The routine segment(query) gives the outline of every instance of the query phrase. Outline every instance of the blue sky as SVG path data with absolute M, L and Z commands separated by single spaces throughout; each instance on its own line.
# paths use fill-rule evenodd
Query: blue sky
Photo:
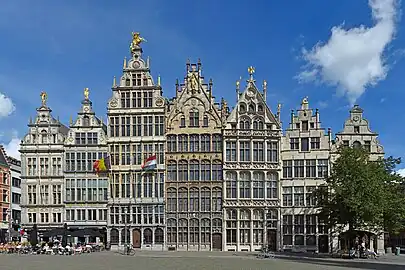
M 220 1 L 216 0 L 194 1 L 161 0 L 135 1 L 107 1 L 87 0 L 53 1 L 3 0 L 0 6 L 0 93 L 8 97 L 0 96 L 0 141 L 12 148 L 12 138 L 20 138 L 26 133 L 28 119 L 35 116 L 35 110 L 40 104 L 39 93 L 43 90 L 48 91 L 48 103 L 53 110 L 53 114 L 67 124 L 70 116 L 74 116 L 80 108 L 84 87 L 89 87 L 95 110 L 100 115 L 105 115 L 106 103 L 110 96 L 113 75 L 120 76 L 124 56 L 129 56 L 129 44 L 131 31 L 139 31 L 149 41 L 143 45 L 145 57 L 150 56 L 153 76 L 161 74 L 164 94 L 169 97 L 173 96 L 175 79 L 184 77 L 186 61 L 189 57 L 193 63 L 201 58 L 204 76 L 214 80 L 214 95 L 219 99 L 223 95 L 231 106 L 235 104 L 235 82 L 240 76 L 247 79 L 247 67 L 253 65 L 256 69 L 255 79 L 261 83 L 265 78 L 268 82 L 268 102 L 274 112 L 279 101 L 283 104 L 282 116 L 284 128 L 288 125 L 290 110 L 298 107 L 302 98 L 308 95 L 311 107 L 320 109 L 323 126 L 332 128 L 333 132 L 340 131 L 347 116 L 350 104 L 357 103 L 365 109 L 365 117 L 370 120 L 372 129 L 378 133 L 388 155 L 404 156 L 405 146 L 400 135 L 405 133 L 402 106 L 405 100 L 402 80 L 405 73 L 405 35 L 401 13 L 402 4 L 394 0 L 350 0 L 270 1 L 266 0 L 246 1 Z M 15 106 L 6 107 L 9 98 Z M 6 111 L 13 111 L 10 115 Z

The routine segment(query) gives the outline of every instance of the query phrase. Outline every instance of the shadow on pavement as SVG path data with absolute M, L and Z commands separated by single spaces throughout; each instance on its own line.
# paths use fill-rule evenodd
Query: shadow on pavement
M 276 259 L 303 263 L 320 265 L 327 266 L 347 267 L 351 268 L 368 269 L 374 269 L 378 270 L 382 269 L 399 270 L 405 270 L 405 264 L 386 263 L 378 262 L 379 261 L 372 262 L 368 260 L 349 260 L 323 259 L 316 258 L 300 257 L 291 257 L 285 256 L 287 257 L 276 257 Z

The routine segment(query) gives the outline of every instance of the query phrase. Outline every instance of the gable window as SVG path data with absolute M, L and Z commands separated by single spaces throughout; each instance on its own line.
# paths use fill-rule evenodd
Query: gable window
M 84 116 L 83 119 L 83 126 L 87 127 L 90 126 L 90 120 L 88 116 Z
M 249 130 L 250 128 L 250 121 L 248 120 L 241 120 L 239 124 L 241 130 Z
M 186 127 L 185 126 L 185 118 L 183 115 L 180 119 L 180 128 Z
M 308 121 L 302 121 L 302 131 L 308 131 Z
M 248 112 L 250 113 L 254 113 L 255 111 L 255 105 L 253 104 L 249 104 L 249 107 Z
M 301 138 L 301 151 L 309 151 L 309 138 Z
M 197 111 L 191 111 L 189 115 L 189 126 L 192 127 L 199 127 L 199 112 Z
M 318 137 L 312 137 L 311 140 L 311 149 L 320 149 L 320 138 Z
M 242 103 L 239 105 L 239 109 L 240 113 L 245 113 L 246 111 L 246 105 Z
M 263 106 L 262 105 L 258 105 L 258 112 L 260 113 L 264 111 Z
M 355 126 L 354 129 L 354 133 L 360 133 L 360 127 L 359 126 Z
M 298 150 L 299 148 L 299 138 L 290 138 L 290 149 L 293 150 Z
M 208 127 L 208 122 L 209 124 L 208 118 L 209 117 L 205 115 L 203 119 L 203 127 Z

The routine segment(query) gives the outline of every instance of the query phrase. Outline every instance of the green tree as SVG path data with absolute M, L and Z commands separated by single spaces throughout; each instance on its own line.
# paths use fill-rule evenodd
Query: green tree
M 345 228 L 349 228 L 348 234 L 352 236 L 355 230 L 368 230 L 381 231 L 383 227 L 389 232 L 400 230 L 405 219 L 405 206 L 404 179 L 397 174 L 393 173 L 396 165 L 400 163 L 400 159 L 396 159 L 392 157 L 375 161 L 370 161 L 368 152 L 361 148 L 355 148 L 343 147 L 338 150 L 338 157 L 332 165 L 331 175 L 325 179 L 326 183 L 316 190 L 314 194 L 320 212 L 319 215 L 333 231 L 340 232 Z

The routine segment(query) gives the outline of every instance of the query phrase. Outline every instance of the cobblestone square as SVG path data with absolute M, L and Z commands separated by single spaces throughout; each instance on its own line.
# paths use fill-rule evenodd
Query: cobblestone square
M 134 256 L 126 256 L 116 253 L 106 252 L 82 255 L 70 256 L 46 255 L 0 255 L 0 270 L 49 270 L 53 269 L 64 270 L 78 269 L 93 270 L 109 270 L 144 269 L 157 270 L 161 269 L 172 270 L 250 270 L 273 269 L 297 269 L 302 270 L 325 269 L 385 269 L 396 270 L 405 269 L 405 258 L 382 258 L 376 261 L 368 260 L 362 261 L 319 258 L 312 258 L 293 256 L 279 256 L 274 259 L 256 259 L 253 254 L 209 252 L 139 252 Z

